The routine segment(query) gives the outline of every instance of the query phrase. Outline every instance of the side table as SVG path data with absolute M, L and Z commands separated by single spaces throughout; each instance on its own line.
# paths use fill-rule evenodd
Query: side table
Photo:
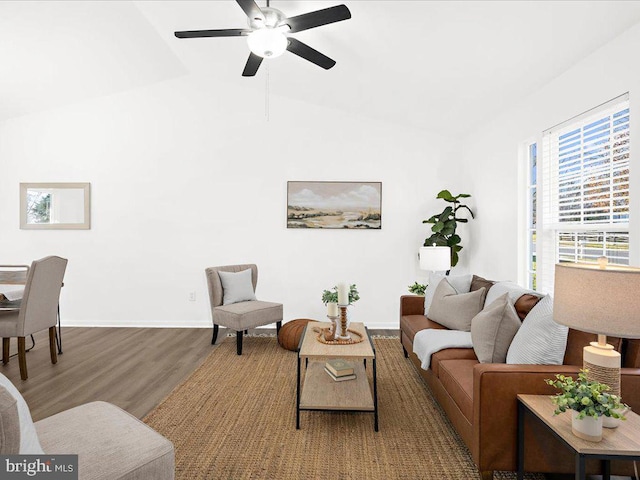
M 557 438 L 569 449 L 575 453 L 575 480 L 582 480 L 586 479 L 586 460 L 592 458 L 602 460 L 602 480 L 610 480 L 610 460 L 640 460 L 640 416 L 632 412 L 625 414 L 627 419 L 616 429 L 604 429 L 602 442 L 590 442 L 574 436 L 571 429 L 571 417 L 570 413 L 554 415 L 555 406 L 547 395 L 518 395 L 518 438 L 517 479 L 522 480 L 524 476 L 524 454 L 525 450 L 524 435 L 525 415 L 529 414 L 544 424 L 551 433 Z

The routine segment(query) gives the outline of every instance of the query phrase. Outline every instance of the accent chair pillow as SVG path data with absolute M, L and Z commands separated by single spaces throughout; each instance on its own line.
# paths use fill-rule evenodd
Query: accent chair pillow
M 38 438 L 28 405 L 20 393 L 10 380 L 2 374 L 0 374 L 0 386 L 3 388 L 16 399 L 20 429 L 20 448 L 19 452 L 21 455 L 40 454 L 44 454 Z
M 452 330 L 470 331 L 472 319 L 481 311 L 484 305 L 486 290 L 484 287 L 474 292 L 464 293 L 458 294 L 455 288 L 446 279 L 441 281 L 435 291 L 433 301 L 429 309 L 428 318 Z
M 219 276 L 223 287 L 223 305 L 227 305 L 240 302 L 257 300 L 253 287 L 252 280 L 252 272 L 250 268 L 239 272 L 232 272 L 218 271 Z
M 514 338 L 507 353 L 506 364 L 515 364 L 559 365 L 563 363 L 566 347 L 568 332 L 568 327 L 556 323 L 553 319 L 553 301 L 551 295 L 546 295 L 540 300 L 526 317 Z
M 434 297 L 435 292 L 439 284 L 443 279 L 447 279 L 449 283 L 455 290 L 459 294 L 468 293 L 470 290 L 472 277 L 471 275 L 449 276 L 439 274 L 431 272 L 429 276 L 429 280 L 426 290 L 425 288 L 424 314 L 428 316 L 429 310 Z
M 471 335 L 473 347 L 476 355 L 481 363 L 505 363 L 508 350 L 514 337 L 521 326 L 521 322 L 513 305 L 507 293 L 505 293 L 475 316 L 471 323 Z

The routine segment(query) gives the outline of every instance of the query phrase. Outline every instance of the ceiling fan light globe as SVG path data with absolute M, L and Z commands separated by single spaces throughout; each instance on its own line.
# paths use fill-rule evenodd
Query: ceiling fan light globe
M 250 49 L 254 54 L 264 58 L 274 58 L 283 54 L 286 50 L 288 43 L 286 36 L 280 31 L 270 28 L 263 28 L 252 32 L 247 37 L 247 42 Z

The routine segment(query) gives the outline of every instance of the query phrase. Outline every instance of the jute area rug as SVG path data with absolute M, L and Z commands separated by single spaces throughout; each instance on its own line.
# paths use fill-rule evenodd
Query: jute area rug
M 270 479 L 287 480 L 382 479 L 431 480 L 480 478 L 469 452 L 435 402 L 409 360 L 405 359 L 398 339 L 375 339 L 378 363 L 379 432 L 373 432 L 373 414 L 333 412 L 301 412 L 301 430 L 295 429 L 296 369 L 297 354 L 280 348 L 275 338 L 251 337 L 245 339 L 242 357 L 236 355 L 234 339 L 225 339 L 193 374 L 144 419 L 147 424 L 171 440 L 176 447 L 176 479 Z M 515 479 L 515 473 L 496 473 L 496 479 Z

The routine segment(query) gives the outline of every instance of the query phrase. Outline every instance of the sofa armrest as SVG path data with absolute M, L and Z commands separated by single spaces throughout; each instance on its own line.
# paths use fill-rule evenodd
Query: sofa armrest
M 410 295 L 404 295 L 400 297 L 400 317 L 410 315 L 424 315 L 424 296 Z
M 474 366 L 473 417 L 473 456 L 481 470 L 514 470 L 516 466 L 517 412 L 517 394 L 554 395 L 558 390 L 546 384 L 543 380 L 553 378 L 556 374 L 577 375 L 581 367 L 570 365 L 519 365 L 497 364 L 479 364 Z M 623 401 L 631 406 L 640 405 L 640 369 L 622 369 L 622 393 Z

